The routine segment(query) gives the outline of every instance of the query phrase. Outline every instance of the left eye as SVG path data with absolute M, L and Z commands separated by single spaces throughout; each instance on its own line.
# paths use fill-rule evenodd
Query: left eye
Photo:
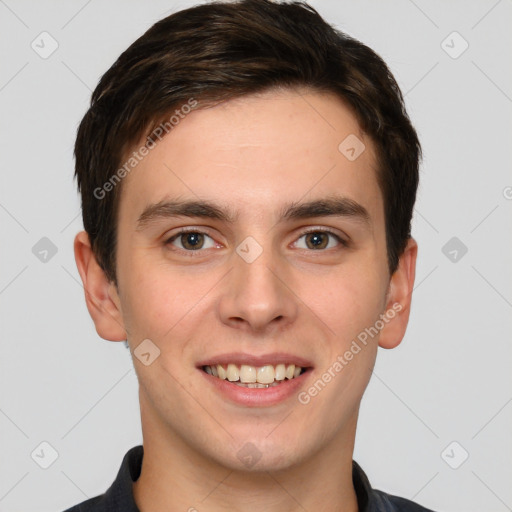
M 328 249 L 334 247 L 329 241 L 329 237 L 334 240 L 339 244 L 345 245 L 343 240 L 340 237 L 333 233 L 328 231 L 317 230 L 305 233 L 299 237 L 297 244 L 299 244 L 299 241 L 304 238 L 306 243 L 301 247 L 298 248 L 305 249 L 311 249 L 315 250 L 322 249 Z

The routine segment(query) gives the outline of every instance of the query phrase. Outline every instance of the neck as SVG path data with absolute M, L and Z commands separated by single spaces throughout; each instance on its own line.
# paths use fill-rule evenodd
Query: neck
M 144 413 L 141 405 L 144 454 L 140 478 L 133 484 L 134 498 L 140 512 L 167 512 L 172 509 L 193 512 L 219 512 L 227 510 L 238 512 L 303 512 L 308 509 L 317 512 L 358 512 L 357 499 L 352 481 L 352 458 L 355 435 L 356 417 L 346 432 L 341 432 L 329 443 L 316 453 L 289 467 L 278 471 L 233 470 L 194 449 L 175 433 L 166 429 L 153 417 Z

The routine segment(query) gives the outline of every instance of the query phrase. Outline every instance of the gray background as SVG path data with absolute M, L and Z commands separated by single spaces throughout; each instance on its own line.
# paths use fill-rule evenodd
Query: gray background
M 511 381 L 512 274 L 511 269 L 512 198 L 511 149 L 512 140 L 511 1 L 352 1 L 318 0 L 310 2 L 333 24 L 371 46 L 386 60 L 403 90 L 411 118 L 419 132 L 425 155 L 413 231 L 420 248 L 410 328 L 403 343 L 393 351 L 380 350 L 375 371 L 362 405 L 354 457 L 366 471 L 374 487 L 412 499 L 438 511 L 497 512 L 512 510 L 512 388 Z M 1 253 L 0 276 L 1 353 L 0 384 L 0 512 L 56 512 L 105 491 L 116 475 L 124 453 L 141 440 L 136 378 L 128 351 L 123 344 L 100 340 L 85 307 L 83 291 L 73 258 L 72 240 L 81 226 L 80 206 L 74 183 L 72 150 L 76 129 L 98 79 L 129 44 L 161 17 L 197 2 L 183 1 L 46 1 L 0 0 L 0 162 L 2 185 L 0 189 Z M 33 41 L 48 52 L 52 43 L 44 31 L 57 41 L 58 49 L 45 60 L 30 46 Z M 51 462 L 51 449 L 41 443 L 49 442 L 59 457 L 45 470 L 39 465 Z M 44 236 L 50 240 L 58 252 L 44 255 Z M 470 47 L 460 56 L 466 40 Z

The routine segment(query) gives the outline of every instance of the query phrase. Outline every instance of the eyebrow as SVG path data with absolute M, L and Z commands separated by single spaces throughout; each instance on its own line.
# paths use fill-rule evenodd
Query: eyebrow
M 203 218 L 217 220 L 232 224 L 240 217 L 238 212 L 206 200 L 163 200 L 146 207 L 137 220 L 137 230 L 141 230 L 159 220 L 178 217 Z M 371 227 L 371 218 L 366 208 L 352 199 L 339 196 L 332 196 L 303 203 L 295 202 L 285 204 L 279 211 L 279 221 L 300 220 L 323 216 L 351 218 L 364 223 Z

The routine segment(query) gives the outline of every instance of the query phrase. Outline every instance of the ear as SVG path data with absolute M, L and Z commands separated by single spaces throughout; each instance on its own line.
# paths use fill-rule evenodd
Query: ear
M 74 253 L 77 266 L 84 287 L 86 304 L 90 315 L 94 322 L 98 335 L 104 339 L 111 341 L 125 341 L 127 337 L 120 306 L 120 302 L 115 284 L 109 281 L 101 267 L 100 267 L 92 250 L 88 234 L 83 230 L 74 237 Z
M 413 238 L 409 238 L 407 245 L 399 260 L 399 264 L 397 269 L 391 277 L 387 297 L 386 311 L 384 314 L 389 319 L 381 331 L 379 339 L 379 346 L 388 349 L 394 348 L 400 344 L 405 334 L 408 323 L 411 305 L 413 287 L 414 285 L 417 253 L 418 247 L 416 242 Z

